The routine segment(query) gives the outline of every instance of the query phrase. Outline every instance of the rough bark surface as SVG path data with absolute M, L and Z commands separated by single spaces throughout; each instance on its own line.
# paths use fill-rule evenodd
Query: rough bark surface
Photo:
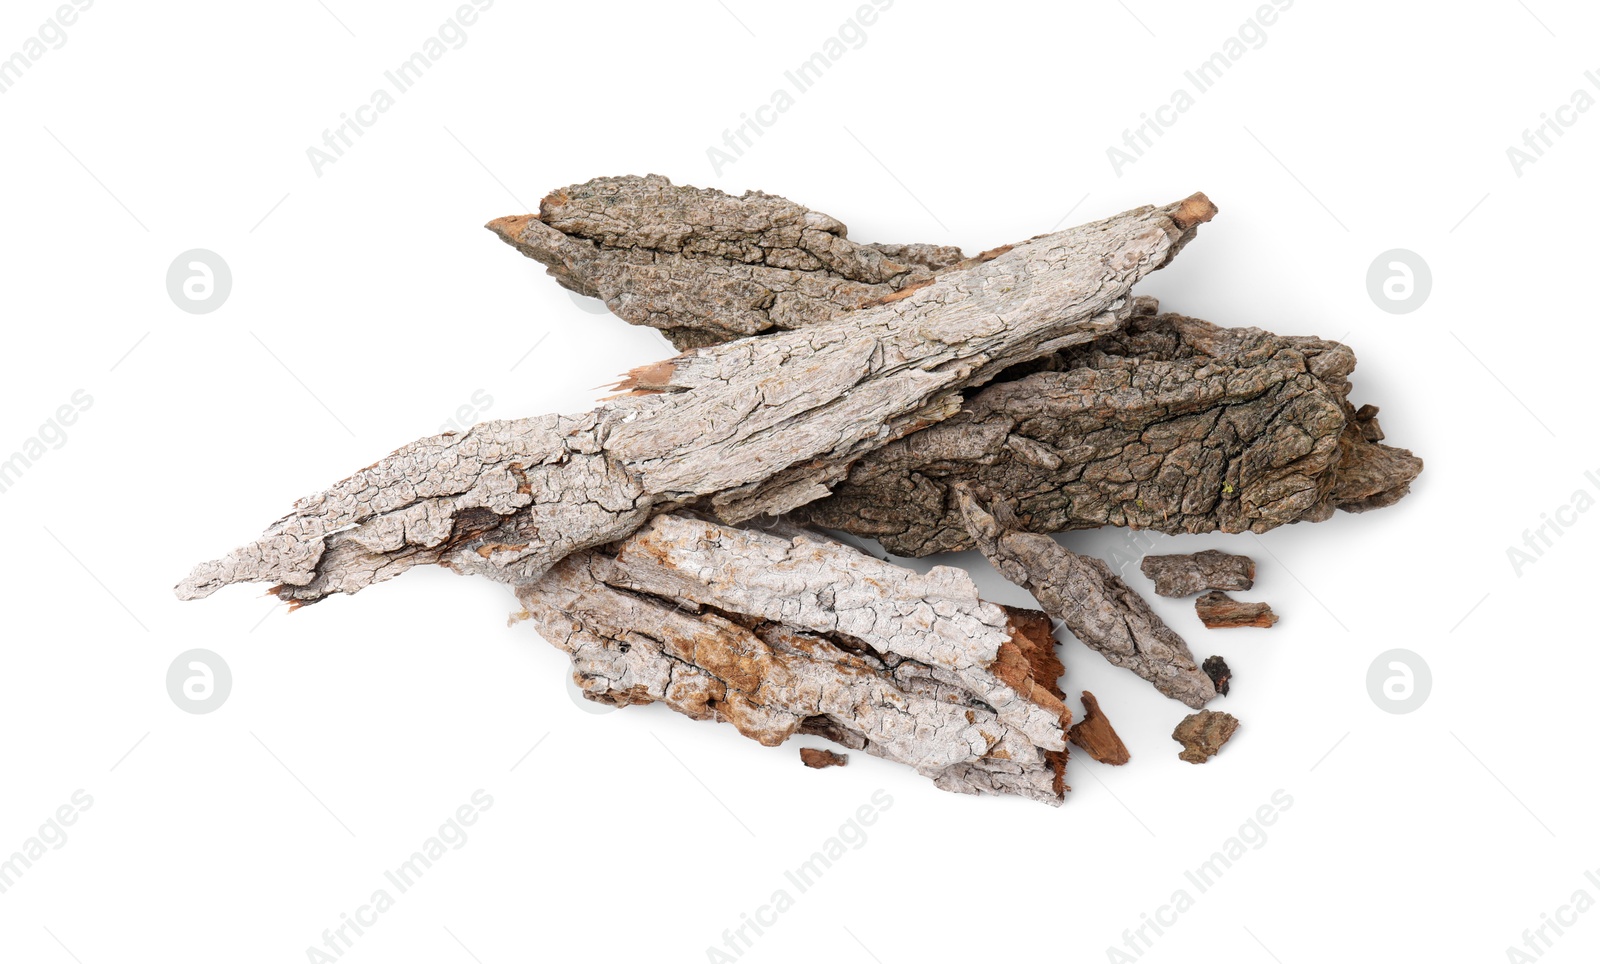
M 983 602 L 965 571 L 940 566 L 922 575 L 819 536 L 785 537 L 667 513 L 616 545 L 573 553 L 539 579 L 517 586 L 517 594 L 541 636 L 570 655 L 577 682 L 588 698 L 616 705 L 659 702 L 694 718 L 727 722 L 762 745 L 777 746 L 796 733 L 812 734 L 910 766 L 947 790 L 972 793 L 1010 793 L 1058 805 L 1065 794 L 1066 730 L 1072 717 L 1057 683 L 1061 670 L 1044 615 Z
M 772 330 L 792 329 L 831 320 L 837 313 L 926 282 L 934 272 L 963 260 L 960 249 L 930 245 L 862 245 L 848 240 L 844 223 L 785 199 L 754 190 L 736 198 L 716 190 L 673 185 L 668 179 L 654 175 L 601 178 L 557 190 L 542 200 L 539 213 L 497 219 L 486 226 L 525 255 L 545 265 L 551 277 L 577 293 L 601 299 L 612 312 L 630 323 L 657 328 L 679 349 L 700 347 Z
M 1178 757 L 1182 760 L 1195 764 L 1202 764 L 1217 754 L 1239 727 L 1239 721 L 1229 713 L 1205 710 L 1185 717 L 1173 731 L 1172 738 L 1183 746 Z
M 1070 742 L 1084 751 L 1091 757 L 1101 763 L 1116 766 L 1127 764 L 1131 758 L 1129 751 L 1101 709 L 1096 698 L 1088 691 L 1083 691 L 1082 698 L 1084 709 L 1084 717 L 1069 728 L 1068 737 Z
M 833 767 L 842 767 L 848 765 L 848 755 L 824 749 L 805 747 L 799 750 L 800 757 L 804 765 L 813 769 L 821 769 Z
M 1221 591 L 1211 591 L 1197 598 L 1195 603 L 1196 613 L 1207 628 L 1233 628 L 1244 627 L 1269 628 L 1277 623 L 1278 617 L 1267 603 L 1237 601 Z
M 197 568 L 176 589 L 181 598 L 197 598 L 236 582 L 273 582 L 280 597 L 300 604 L 359 589 L 421 563 L 438 562 L 512 583 L 533 580 L 570 553 L 625 537 L 655 514 L 688 506 L 703 508 L 730 522 L 791 510 L 826 495 L 860 456 L 958 413 L 963 391 L 989 381 L 1005 369 L 1091 340 L 1118 328 L 1132 312 L 1131 285 L 1168 262 L 1216 208 L 1198 195 L 1162 208 L 1144 207 L 1095 223 L 1033 239 L 946 272 L 837 320 L 697 350 L 635 372 L 625 394 L 586 414 L 486 422 L 463 433 L 433 436 L 404 447 L 324 492 L 305 498 L 254 542 Z
M 1160 596 L 1177 598 L 1192 595 L 1207 590 L 1247 590 L 1252 589 L 1256 566 L 1249 557 L 1211 550 L 1188 554 L 1150 555 L 1141 559 L 1141 572 L 1155 583 L 1155 592 Z
M 956 485 L 954 495 L 978 548 L 1004 577 L 1031 592 L 1047 614 L 1062 621 L 1075 636 L 1114 664 L 1129 669 L 1153 684 L 1158 691 L 1195 709 L 1203 706 L 1217 694 L 1209 677 L 1200 669 L 1184 641 L 1101 560 L 1072 553 L 1048 536 L 1012 530 L 1005 519 L 997 517 L 968 486 Z M 1008 507 L 997 502 L 994 510 L 1008 517 Z
M 1286 338 L 1256 329 L 1225 329 L 1177 314 L 1156 315 L 1154 299 L 1139 299 L 1141 312 L 1122 330 L 1009 373 L 994 383 L 968 392 L 959 415 L 861 458 L 831 496 L 805 507 L 800 514 L 813 524 L 875 538 L 891 552 L 912 557 L 972 547 L 950 490 L 958 482 L 976 483 L 1016 504 L 1019 527 L 1037 533 L 1116 525 L 1179 533 L 1263 531 L 1294 521 L 1325 521 L 1336 509 L 1362 511 L 1391 503 L 1405 495 L 1423 463 L 1409 452 L 1382 445 L 1373 407 L 1354 409 L 1347 400 L 1355 357 L 1346 345 L 1314 338 Z

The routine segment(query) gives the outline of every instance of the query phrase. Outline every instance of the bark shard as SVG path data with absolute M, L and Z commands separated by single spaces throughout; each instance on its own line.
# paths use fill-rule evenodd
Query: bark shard
M 824 749 L 804 747 L 798 751 L 803 764 L 811 769 L 822 769 L 832 767 L 840 767 L 848 765 L 848 755 Z
M 1207 590 L 1249 590 L 1253 586 L 1256 564 L 1247 556 L 1230 554 L 1214 550 L 1207 550 L 1189 554 L 1147 555 L 1141 561 L 1141 572 L 1155 583 L 1155 592 L 1160 596 L 1177 598 L 1191 595 Z
M 965 393 L 961 414 L 858 459 L 830 496 L 804 507 L 800 514 L 810 523 L 873 538 L 894 554 L 913 556 L 972 548 L 950 490 L 960 482 L 975 483 L 1015 504 L 1019 528 L 1044 533 L 1116 525 L 1172 533 L 1259 532 L 1297 521 L 1323 521 L 1337 510 L 1363 511 L 1401 499 L 1423 465 L 1411 452 L 1386 446 L 1373 439 L 1370 416 L 1347 400 L 1355 357 L 1343 344 L 1312 338 L 1286 338 L 1256 329 L 1225 329 L 1177 314 L 1156 314 L 1154 299 L 1140 299 L 1140 311 L 1123 329 L 1007 373 L 993 383 Z
M 953 491 L 977 547 L 1003 576 L 1032 593 L 1047 614 L 1061 620 L 1078 639 L 1116 665 L 1132 670 L 1162 693 L 1197 710 L 1217 695 L 1212 682 L 1197 664 L 1184 641 L 1101 560 L 1072 553 L 1048 536 L 1012 530 L 980 501 L 979 495 L 963 484 Z M 1008 515 L 1006 506 L 996 503 L 995 511 Z
M 1057 805 L 1065 795 L 1066 731 L 1072 717 L 1057 683 L 1062 667 L 1049 646 L 1048 621 L 1042 614 L 985 603 L 964 571 L 943 566 L 922 575 L 815 534 L 788 537 L 667 513 L 616 545 L 577 552 L 515 591 L 541 636 L 570 655 L 577 683 L 588 698 L 620 706 L 658 701 L 689 717 L 727 722 L 762 745 L 777 746 L 797 733 L 811 734 L 910 766 L 945 790 L 1013 794 Z
M 1233 628 L 1244 627 L 1269 628 L 1277 623 L 1278 617 L 1267 603 L 1237 601 L 1221 591 L 1211 591 L 1197 598 L 1195 603 L 1196 613 L 1207 628 Z
M 1068 734 L 1070 742 L 1082 749 L 1098 762 L 1115 766 L 1125 765 L 1131 758 L 1129 751 L 1101 709 L 1096 698 L 1088 691 L 1083 691 L 1084 718 L 1070 727 Z
M 1195 764 L 1202 764 L 1218 753 L 1226 742 L 1234 735 L 1240 724 L 1236 718 L 1225 712 L 1204 710 L 1185 717 L 1174 729 L 1171 737 L 1182 745 L 1179 755 L 1179 759 Z
M 629 393 L 585 414 L 495 421 L 413 442 L 327 490 L 301 500 L 256 541 L 195 569 L 175 590 L 181 598 L 198 598 L 236 582 L 275 582 L 279 597 L 301 604 L 360 589 L 431 561 L 513 583 L 534 579 L 570 553 L 625 537 L 655 514 L 694 505 L 731 522 L 788 511 L 824 496 L 858 457 L 957 413 L 963 392 L 1013 366 L 1090 340 L 1118 328 L 1131 313 L 1131 285 L 1168 262 L 1216 208 L 1198 195 L 1163 208 L 1144 207 L 1095 223 L 1025 241 L 991 258 L 947 271 L 897 299 L 861 308 L 838 320 L 696 350 L 640 372 Z

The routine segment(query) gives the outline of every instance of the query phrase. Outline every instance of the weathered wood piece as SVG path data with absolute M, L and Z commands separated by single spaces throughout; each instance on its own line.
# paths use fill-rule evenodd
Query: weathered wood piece
M 658 328 L 679 349 L 701 347 L 767 331 L 792 329 L 831 320 L 835 314 L 927 282 L 933 272 L 963 260 L 960 249 L 930 245 L 862 245 L 848 240 L 844 223 L 780 197 L 753 191 L 736 198 L 716 190 L 673 185 L 667 178 L 651 175 L 600 178 L 554 191 L 542 200 L 539 213 L 498 218 L 486 226 L 525 255 L 545 265 L 551 277 L 574 292 L 601 299 L 611 311 L 630 323 Z
M 858 459 L 830 496 L 804 507 L 799 514 L 810 523 L 877 539 L 890 552 L 911 557 L 972 547 L 949 489 L 959 481 L 977 484 L 1016 505 L 1019 528 L 1039 533 L 1117 525 L 1174 533 L 1263 531 L 1295 521 L 1324 521 L 1337 510 L 1364 511 L 1403 498 L 1423 463 L 1409 452 L 1385 446 L 1368 409 L 1355 410 L 1347 400 L 1355 355 L 1343 344 L 1314 338 L 1282 337 L 1256 329 L 1225 329 L 1181 315 L 1156 313 L 1153 299 L 1140 298 L 1139 311 L 1124 329 L 1009 372 L 982 388 L 968 391 L 960 414 Z
M 1127 668 L 1153 684 L 1158 691 L 1193 708 L 1201 708 L 1217 694 L 1210 679 L 1197 664 L 1185 642 L 1101 560 L 1073 553 L 1048 536 L 1011 529 L 1009 507 L 996 502 L 992 511 L 972 488 L 963 483 L 953 487 L 954 496 L 977 547 L 1004 577 L 1031 592 L 1047 614 L 1061 620 L 1078 639 L 1116 665 Z
M 1249 590 L 1253 585 L 1256 565 L 1248 556 L 1229 554 L 1214 549 L 1188 554 L 1148 555 L 1141 560 L 1141 572 L 1154 581 L 1157 595 L 1176 598 L 1192 595 L 1208 590 Z
M 575 680 L 588 698 L 616 705 L 660 702 L 690 717 L 730 723 L 747 737 L 775 747 L 797 733 L 812 734 L 907 765 L 945 789 L 969 793 L 1008 793 L 1059 805 L 1065 792 L 1066 732 L 1072 716 L 1057 683 L 1061 671 L 1044 614 L 984 602 L 966 572 L 942 566 L 922 575 L 817 535 L 782 536 L 666 513 L 615 545 L 573 553 L 540 578 L 515 588 L 539 635 L 570 655 Z
M 1082 691 L 1082 699 L 1084 710 L 1084 717 L 1068 729 L 1068 740 L 1097 761 L 1108 765 L 1119 766 L 1129 762 L 1131 754 L 1101 709 L 1097 700 L 1090 691 Z
M 1239 721 L 1229 713 L 1207 710 L 1188 715 L 1177 725 L 1172 734 L 1172 738 L 1181 744 L 1180 759 L 1195 764 L 1202 764 L 1217 754 L 1239 727 Z
M 1202 669 L 1212 681 L 1219 696 L 1227 696 L 1231 687 L 1231 670 L 1224 658 L 1218 654 L 1206 658 L 1202 664 Z
M 832 767 L 842 767 L 848 765 L 848 755 L 824 749 L 803 747 L 798 751 L 804 766 L 814 769 L 822 769 Z
M 175 589 L 181 598 L 198 598 L 234 582 L 272 582 L 279 597 L 302 604 L 394 577 L 415 564 L 437 562 L 513 583 L 533 580 L 570 553 L 625 537 L 655 514 L 692 505 L 732 522 L 788 511 L 826 495 L 860 456 L 958 413 L 964 392 L 1009 368 L 1115 331 L 1132 313 L 1131 285 L 1168 262 L 1216 208 L 1198 195 L 1163 208 L 1144 207 L 1095 223 L 1023 242 L 836 320 L 693 351 L 634 373 L 621 396 L 586 414 L 495 421 L 411 443 L 323 492 L 304 499 L 253 543 L 199 566 Z
M 1196 613 L 1207 628 L 1231 628 L 1246 627 L 1269 628 L 1277 623 L 1278 617 L 1267 603 L 1237 601 L 1221 591 L 1211 591 L 1197 598 L 1195 603 Z

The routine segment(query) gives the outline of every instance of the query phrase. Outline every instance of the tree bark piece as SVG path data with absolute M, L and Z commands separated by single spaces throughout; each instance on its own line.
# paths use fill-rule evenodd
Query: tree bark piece
M 1224 658 L 1218 655 L 1214 655 L 1207 658 L 1202 665 L 1202 669 L 1212 681 L 1219 696 L 1227 696 L 1231 687 L 1231 670 Z
M 934 272 L 963 260 L 960 249 L 930 245 L 862 245 L 848 240 L 843 222 L 782 198 L 754 191 L 737 198 L 716 190 L 673 185 L 668 179 L 653 175 L 600 178 L 557 190 L 542 200 L 539 213 L 495 219 L 486 226 L 527 256 L 541 262 L 559 283 L 577 293 L 601 299 L 611 311 L 630 323 L 658 328 L 679 349 L 701 347 L 772 330 L 793 329 L 830 320 L 838 313 L 927 282 Z
M 1245 627 L 1270 628 L 1279 620 L 1267 603 L 1237 601 L 1221 591 L 1211 591 L 1197 598 L 1195 603 L 1196 613 L 1207 628 L 1232 628 Z
M 1423 463 L 1409 452 L 1382 445 L 1370 407 L 1357 410 L 1347 400 L 1355 357 L 1346 345 L 1314 338 L 1282 337 L 1256 329 L 1225 329 L 1181 315 L 1156 313 L 1155 301 L 1141 297 L 1138 314 L 1122 330 L 1011 371 L 982 388 L 966 391 L 962 413 L 859 459 L 829 497 L 804 507 L 800 514 L 812 524 L 874 538 L 893 554 L 913 556 L 972 548 L 950 489 L 957 482 L 975 483 L 1016 505 L 1019 527 L 1036 533 L 1117 525 L 1174 533 L 1265 531 L 1294 521 L 1325 521 L 1335 510 L 1364 511 L 1403 497 Z
M 1185 717 L 1173 731 L 1172 738 L 1181 744 L 1180 759 L 1195 764 L 1203 764 L 1218 753 L 1239 727 L 1239 721 L 1229 713 L 1205 710 Z
M 1131 758 L 1129 751 L 1101 709 L 1096 698 L 1088 691 L 1083 691 L 1082 698 L 1084 713 L 1083 719 L 1069 727 L 1068 738 L 1072 744 L 1082 749 L 1097 761 L 1108 765 L 1119 766 L 1128 763 Z
M 1047 614 L 1061 620 L 1076 637 L 1114 664 L 1129 669 L 1153 684 L 1163 694 L 1198 709 L 1217 695 L 1211 680 L 1197 664 L 1184 641 L 1102 561 L 1071 552 L 1048 536 L 1016 531 L 984 505 L 970 487 L 958 483 L 953 492 L 976 546 L 1003 576 L 1032 593 Z M 1009 516 L 1008 507 L 996 502 L 994 511 Z
M 921 575 L 820 536 L 780 536 L 667 513 L 616 545 L 577 552 L 516 592 L 541 636 L 571 656 L 575 680 L 588 698 L 616 705 L 659 702 L 693 718 L 729 722 L 748 738 L 775 747 L 797 733 L 812 734 L 910 766 L 944 789 L 968 793 L 1007 793 L 1058 805 L 1065 794 L 1066 731 L 1072 717 L 1057 683 L 1062 667 L 1054 655 L 1044 614 L 985 603 L 964 571 L 942 566 Z
M 804 765 L 814 769 L 820 769 L 832 767 L 842 767 L 848 765 L 848 755 L 824 749 L 804 747 L 799 750 L 799 754 Z
M 1252 588 L 1256 565 L 1249 557 L 1211 550 L 1188 554 L 1148 555 L 1141 560 L 1141 572 L 1154 581 L 1157 595 L 1176 598 L 1192 595 L 1207 590 L 1248 590 Z
M 986 382 L 1007 368 L 1090 340 L 1117 328 L 1132 312 L 1130 286 L 1169 261 L 1216 208 L 1198 195 L 1163 208 L 1140 208 L 1099 222 L 1023 242 L 836 320 L 691 352 L 632 373 L 623 395 L 586 414 L 497 421 L 411 443 L 322 493 L 303 499 L 259 539 L 217 560 L 201 564 L 175 590 L 181 598 L 197 598 L 236 582 L 275 582 L 279 597 L 302 604 L 386 580 L 419 563 L 438 562 L 512 583 L 534 579 L 571 552 L 626 537 L 654 513 L 699 506 L 730 522 L 788 511 L 824 496 L 858 457 L 959 412 L 963 390 Z

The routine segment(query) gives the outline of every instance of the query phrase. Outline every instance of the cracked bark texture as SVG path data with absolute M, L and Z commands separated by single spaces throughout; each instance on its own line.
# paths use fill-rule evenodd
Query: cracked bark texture
M 614 546 L 577 552 L 516 592 L 541 636 L 571 656 L 576 680 L 588 698 L 618 706 L 660 702 L 689 717 L 731 723 L 741 734 L 771 747 L 798 733 L 812 734 L 910 766 L 947 790 L 970 793 L 1009 793 L 1059 805 L 1065 792 L 1066 731 L 1071 715 L 1057 683 L 1062 670 L 1043 614 L 983 602 L 966 572 L 943 566 L 921 575 L 818 535 L 788 537 L 666 513 Z
M 1116 665 L 1127 668 L 1153 684 L 1158 691 L 1197 710 L 1217 695 L 1212 681 L 1197 664 L 1185 642 L 1101 560 L 1073 553 L 1048 536 L 1012 529 L 1009 507 L 997 502 L 992 513 L 968 485 L 957 485 L 953 493 L 978 549 L 1005 578 L 1031 592 L 1047 614 L 1062 621 L 1078 639 Z
M 391 578 L 416 564 L 434 562 L 513 583 L 533 580 L 572 552 L 627 537 L 655 513 L 698 507 L 731 522 L 788 511 L 827 495 L 856 458 L 957 414 L 965 390 L 989 381 L 1005 369 L 1105 335 L 1125 322 L 1132 310 L 1131 285 L 1168 262 L 1216 210 L 1201 194 L 1163 207 L 1147 207 L 1001 249 L 834 321 L 696 350 L 635 372 L 621 395 L 586 414 L 485 422 L 461 434 L 434 435 L 404 447 L 325 491 L 303 499 L 259 538 L 220 559 L 200 564 L 175 590 L 181 598 L 197 598 L 237 582 L 271 582 L 280 597 L 300 605 Z
M 1188 596 L 1207 590 L 1248 590 L 1252 588 L 1256 568 L 1253 560 L 1246 556 L 1226 553 L 1216 550 L 1205 550 L 1201 552 L 1186 554 L 1148 555 L 1141 560 L 1141 572 L 1153 581 L 1157 595 L 1174 598 Z
M 1240 725 L 1238 719 L 1225 712 L 1205 710 L 1185 717 L 1174 729 L 1171 737 L 1182 745 L 1179 755 L 1180 759 L 1193 764 L 1203 764 L 1216 755 L 1234 734 Z
M 801 510 L 805 522 L 877 539 L 890 552 L 911 557 L 972 547 L 950 488 L 958 482 L 975 483 L 1015 504 L 1020 528 L 1037 533 L 1116 525 L 1172 533 L 1263 531 L 1291 522 L 1327 520 L 1336 509 L 1362 512 L 1403 498 L 1423 464 L 1411 452 L 1382 445 L 1374 407 L 1353 408 L 1347 400 L 1355 357 L 1346 345 L 1315 338 L 1278 336 L 1258 329 L 1225 329 L 1183 315 L 1157 314 L 1155 300 L 1141 298 L 1135 318 L 1122 330 L 1007 373 L 1000 380 L 966 393 L 961 414 L 859 459 L 832 495 Z
M 933 273 L 963 260 L 960 249 L 926 244 L 864 245 L 848 240 L 844 223 L 788 200 L 754 190 L 736 198 L 716 190 L 673 185 L 667 178 L 653 175 L 600 178 L 554 191 L 542 200 L 539 213 L 495 219 L 486 226 L 525 255 L 545 265 L 550 276 L 574 292 L 602 300 L 613 313 L 633 324 L 657 328 L 679 349 L 701 347 L 767 331 L 793 329 L 830 320 L 838 313 L 927 282 Z

